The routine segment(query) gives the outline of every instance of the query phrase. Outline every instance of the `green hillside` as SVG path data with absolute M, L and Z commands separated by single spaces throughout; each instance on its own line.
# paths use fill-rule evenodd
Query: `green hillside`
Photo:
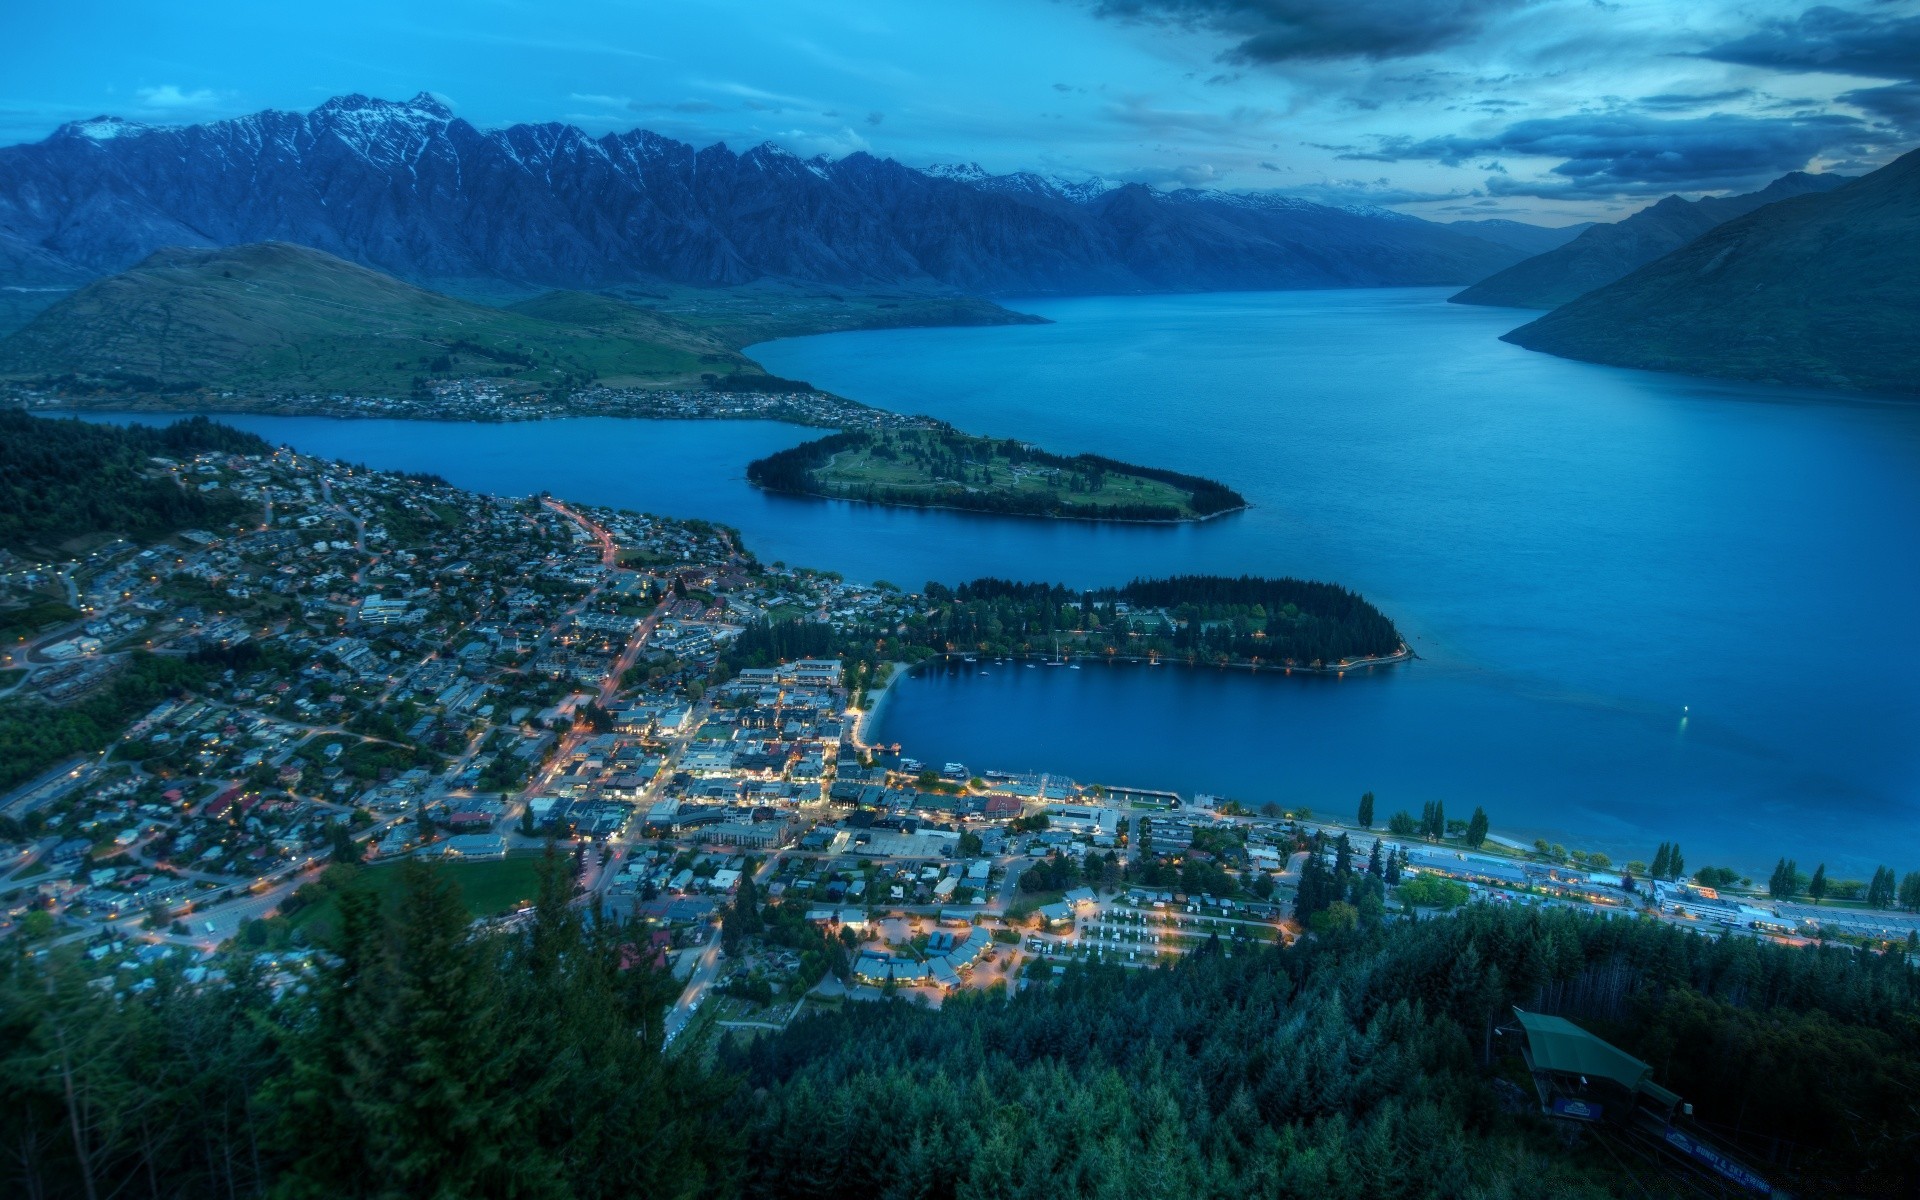
M 1909 393 L 1920 392 L 1920 243 L 1920 150 L 1836 190 L 1780 201 L 1724 223 L 1693 242 L 1504 336 L 1506 340 L 1534 350 L 1607 364 L 1789 384 Z
M 93 282 L 52 306 L 0 344 L 0 376 L 28 380 L 60 380 L 105 391 L 177 393 L 204 391 L 283 395 L 316 392 L 401 396 L 432 378 L 494 378 L 516 391 L 576 384 L 645 385 L 696 384 L 702 374 L 760 373 L 759 368 L 714 335 L 614 300 L 574 293 L 551 293 L 503 310 L 430 292 L 313 249 L 279 242 L 227 248 L 162 250 L 127 272 Z

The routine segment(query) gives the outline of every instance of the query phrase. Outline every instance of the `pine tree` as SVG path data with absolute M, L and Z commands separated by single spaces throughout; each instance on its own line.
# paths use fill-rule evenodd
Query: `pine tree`
M 1423 808 L 1420 820 L 1419 831 L 1421 836 L 1430 838 L 1432 834 L 1435 806 L 1433 801 L 1423 802 Z
M 1367 869 L 1368 874 L 1377 879 L 1384 879 L 1385 869 L 1383 858 L 1381 841 L 1376 838 L 1370 852 Z
M 1480 848 L 1486 840 L 1490 825 L 1487 815 L 1482 807 L 1476 806 L 1470 819 L 1466 834 L 1466 840 L 1469 846 L 1476 849 Z
M 1336 842 L 1336 860 L 1334 870 L 1335 886 L 1343 890 L 1348 877 L 1352 869 L 1353 854 L 1349 836 L 1343 831 Z
M 1370 791 L 1363 794 L 1359 802 L 1358 817 L 1358 824 L 1365 829 L 1369 829 L 1373 826 L 1375 799 L 1374 794 Z
M 1876 868 L 1869 886 L 1866 899 L 1869 906 L 1878 909 L 1888 908 L 1892 906 L 1896 885 L 1891 869 L 1883 865 Z
M 1817 905 L 1823 900 L 1827 890 L 1827 882 L 1824 863 L 1817 865 L 1808 887 L 1808 893 Z
M 1301 876 L 1296 893 L 1294 912 L 1295 920 L 1304 927 L 1315 913 L 1323 910 L 1332 900 L 1326 868 L 1318 850 L 1311 848 L 1302 867 Z
M 1899 907 L 1910 912 L 1920 912 L 1920 871 L 1911 871 L 1902 877 L 1897 896 Z
M 1656 880 L 1664 880 L 1670 878 L 1671 856 L 1671 848 L 1669 843 L 1661 842 L 1658 847 L 1649 869 L 1649 875 Z
M 1669 866 L 1670 878 L 1677 880 L 1685 877 L 1685 859 L 1677 842 L 1672 845 L 1670 852 Z
M 1431 829 L 1431 835 L 1434 840 L 1444 839 L 1446 832 L 1446 819 L 1443 801 L 1435 801 L 1433 805 L 1433 811 Z
M 335 822 L 329 827 L 332 840 L 331 861 L 335 863 L 354 865 L 362 862 L 362 847 L 353 839 L 347 825 Z

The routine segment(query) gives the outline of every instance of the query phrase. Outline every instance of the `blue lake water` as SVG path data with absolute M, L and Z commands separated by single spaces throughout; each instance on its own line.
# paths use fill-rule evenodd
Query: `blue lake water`
M 1658 840 L 1680 840 L 1692 864 L 1726 860 L 1762 872 L 1782 853 L 1849 875 L 1920 864 L 1920 654 L 1912 627 L 1920 598 L 1920 406 L 1601 368 L 1528 353 L 1496 340 L 1527 314 L 1444 304 L 1444 292 L 1424 289 L 1051 300 L 1015 305 L 1054 318 L 1055 325 L 838 334 L 754 347 L 766 367 L 886 408 L 934 414 L 963 428 L 1208 474 L 1248 495 L 1251 511 L 1201 526 L 1133 527 L 975 517 L 763 496 L 743 483 L 745 461 L 813 434 L 772 423 L 670 423 L 589 419 L 498 426 L 240 416 L 232 422 L 314 453 L 442 474 L 458 485 L 509 493 L 537 491 L 735 524 L 760 555 L 909 585 L 989 574 L 1095 584 L 1179 571 L 1290 573 L 1358 588 L 1396 620 L 1422 657 L 1410 666 L 1339 679 L 1279 678 L 1160 667 L 929 672 L 898 687 L 878 731 L 921 759 L 1068 772 L 1082 778 L 1346 810 L 1369 788 L 1385 812 L 1441 798 L 1456 816 L 1485 804 L 1498 830 L 1647 858 Z

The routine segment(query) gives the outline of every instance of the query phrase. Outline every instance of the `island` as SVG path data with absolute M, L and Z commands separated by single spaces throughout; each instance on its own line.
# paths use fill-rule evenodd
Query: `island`
M 769 491 L 882 504 L 1059 518 L 1132 522 L 1201 521 L 1248 507 L 1245 498 L 1223 484 L 1202 477 L 1125 463 L 1098 455 L 1061 456 L 1020 441 L 969 435 L 945 426 L 878 430 L 853 430 L 817 439 L 752 462 L 746 470 L 749 481 Z

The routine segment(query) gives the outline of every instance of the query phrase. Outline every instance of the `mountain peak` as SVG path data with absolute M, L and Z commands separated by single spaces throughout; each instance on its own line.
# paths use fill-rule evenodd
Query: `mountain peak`
M 53 137 L 76 137 L 96 141 L 106 141 L 150 131 L 153 127 L 105 114 L 87 120 L 70 122 L 62 125 L 55 130 Z
M 423 90 L 407 101 L 391 101 L 355 93 L 330 98 L 315 108 L 314 114 L 366 114 L 387 117 L 402 117 L 417 116 L 439 121 L 451 120 L 454 115 L 450 107 L 432 93 Z

